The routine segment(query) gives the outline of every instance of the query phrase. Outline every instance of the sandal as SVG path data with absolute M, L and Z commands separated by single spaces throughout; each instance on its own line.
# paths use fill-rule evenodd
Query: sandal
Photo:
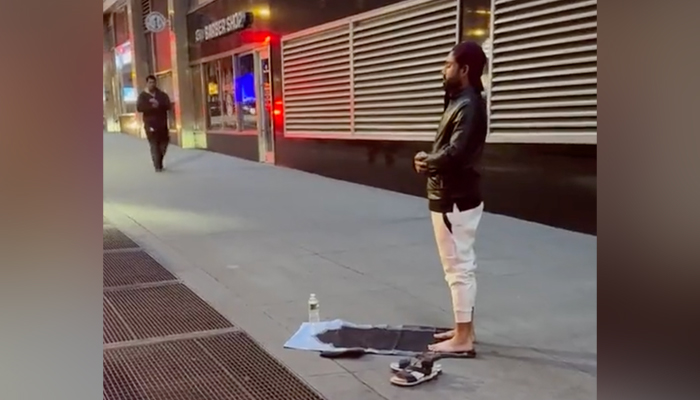
M 397 371 L 390 379 L 390 383 L 397 386 L 408 387 L 416 386 L 434 379 L 442 372 L 441 366 L 434 364 L 433 360 L 429 358 L 425 359 L 416 359 L 414 363 L 410 363 L 404 368 Z M 405 365 L 405 359 L 396 364 L 401 365 Z
M 409 358 L 405 358 L 401 359 L 397 362 L 393 362 L 390 364 L 390 368 L 394 373 L 399 372 L 409 367 L 412 363 L 416 363 L 426 359 L 429 356 L 422 354 L 413 359 Z M 432 368 L 439 371 L 437 373 L 442 372 L 442 368 L 441 364 L 434 363 Z

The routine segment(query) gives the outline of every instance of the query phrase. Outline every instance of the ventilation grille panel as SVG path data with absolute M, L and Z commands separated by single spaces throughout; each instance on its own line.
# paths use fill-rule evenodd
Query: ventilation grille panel
M 441 71 L 446 56 L 457 41 L 459 22 L 459 2 L 455 0 L 417 0 L 392 7 L 380 13 L 363 14 L 319 28 L 292 34 L 282 39 L 283 67 L 283 96 L 286 135 L 337 137 L 373 137 L 388 136 L 430 139 L 434 136 L 444 105 Z
M 522 142 L 554 142 L 595 143 L 597 135 L 597 0 L 494 0 L 494 16 L 492 72 L 490 107 L 490 139 L 507 138 L 503 141 Z
M 152 9 L 152 7 L 151 0 L 141 0 L 142 14 L 142 21 L 146 34 L 151 33 L 146 30 L 146 28 L 145 22 L 147 15 L 151 13 Z
M 452 0 L 436 0 L 396 12 L 357 22 L 353 32 L 354 133 L 361 135 L 404 135 L 433 136 L 444 107 L 444 96 L 440 73 L 446 56 L 457 41 L 458 11 L 457 2 Z
M 285 132 L 290 134 L 299 133 L 337 132 L 350 133 L 351 105 L 350 38 L 349 24 L 337 28 L 308 35 L 282 42 L 285 121 Z

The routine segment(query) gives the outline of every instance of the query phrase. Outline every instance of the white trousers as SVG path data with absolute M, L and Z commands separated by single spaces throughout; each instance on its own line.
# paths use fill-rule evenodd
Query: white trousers
M 470 210 L 460 211 L 455 207 L 452 212 L 446 213 L 430 212 L 438 251 L 445 275 L 445 279 L 450 289 L 451 293 L 455 323 L 468 323 L 472 321 L 472 314 L 475 303 L 477 288 L 475 273 L 476 267 L 476 258 L 474 250 L 476 231 L 483 213 L 484 203 Z

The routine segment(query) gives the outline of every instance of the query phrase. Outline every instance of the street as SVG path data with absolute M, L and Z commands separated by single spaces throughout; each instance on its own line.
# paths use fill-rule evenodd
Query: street
M 447 326 L 451 323 L 450 301 L 435 247 L 427 205 L 423 199 L 198 150 L 184 150 L 171 145 L 165 160 L 166 172 L 154 174 L 146 142 L 123 134 L 104 134 L 104 215 L 111 224 L 136 242 L 185 285 L 329 400 L 427 399 L 428 395 L 447 400 L 546 400 L 589 400 L 597 397 L 596 238 L 488 213 L 482 220 L 476 243 L 479 292 L 475 320 L 477 329 L 479 358 L 475 360 L 442 360 L 444 374 L 439 379 L 410 390 L 389 385 L 391 357 L 367 356 L 357 360 L 327 360 L 314 353 L 286 350 L 281 347 L 307 317 L 306 303 L 311 292 L 320 300 L 321 317 L 370 324 L 411 324 Z

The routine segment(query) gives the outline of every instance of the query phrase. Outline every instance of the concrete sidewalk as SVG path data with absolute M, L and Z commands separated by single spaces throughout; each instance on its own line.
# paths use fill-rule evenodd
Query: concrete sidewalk
M 438 381 L 410 390 L 392 387 L 388 382 L 390 357 L 370 357 L 349 361 L 330 361 L 313 354 L 282 349 L 282 345 L 307 317 L 306 302 L 311 292 L 318 294 L 323 319 L 340 318 L 359 323 L 449 325 L 451 320 L 448 293 L 436 253 L 427 207 L 423 199 L 333 180 L 293 170 L 254 163 L 212 153 L 170 147 L 163 175 L 152 172 L 147 142 L 124 135 L 104 135 L 104 214 L 122 231 L 138 240 L 147 250 L 224 315 L 258 340 L 264 347 L 331 400 L 424 399 L 431 395 L 445 400 L 508 399 L 594 399 L 596 395 L 596 238 L 491 214 L 484 216 L 477 241 L 479 296 L 476 318 L 480 359 L 443 361 L 446 372 Z

